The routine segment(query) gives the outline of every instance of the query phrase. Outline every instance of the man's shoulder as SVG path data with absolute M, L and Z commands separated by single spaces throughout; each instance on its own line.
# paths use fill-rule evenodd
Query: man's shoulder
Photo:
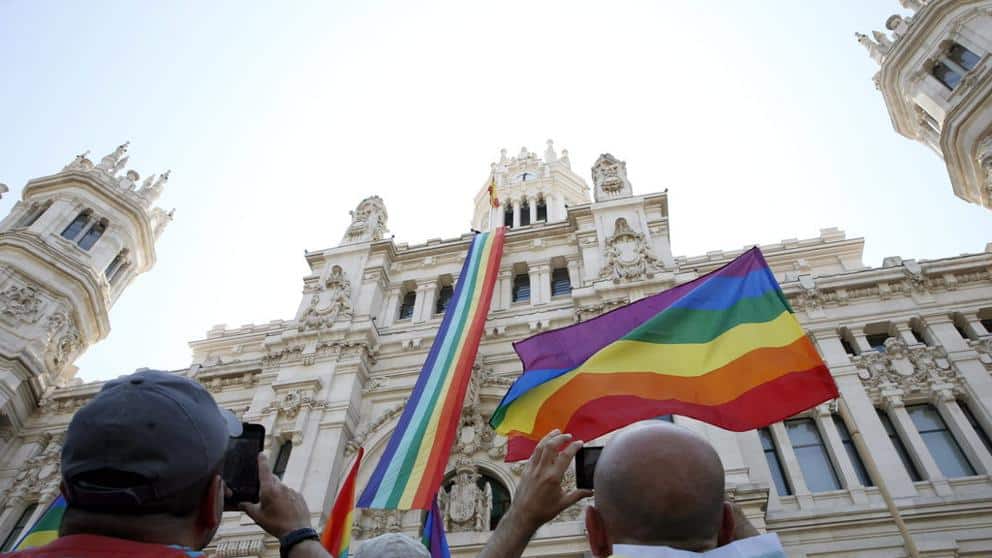
M 704 552 L 694 552 L 663 546 L 615 545 L 614 553 L 611 558 L 690 558 L 694 557 L 707 558 L 786 558 L 777 534 L 771 533 L 739 540 L 718 548 Z
M 10 553 L 0 553 L 0 558 L 57 558 L 70 556 L 74 558 L 113 558 L 136 557 L 188 558 L 203 557 L 203 553 L 175 546 L 145 543 L 116 538 L 93 535 L 73 535 L 59 538 L 44 546 Z

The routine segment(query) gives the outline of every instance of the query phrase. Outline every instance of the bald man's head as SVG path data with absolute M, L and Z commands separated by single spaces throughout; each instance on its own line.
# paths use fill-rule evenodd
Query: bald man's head
M 690 550 L 697 550 L 715 547 L 724 517 L 724 471 L 718 454 L 706 440 L 686 429 L 659 421 L 654 424 L 637 427 L 618 434 L 605 447 L 597 462 L 594 478 L 596 510 L 612 543 L 670 546 Z

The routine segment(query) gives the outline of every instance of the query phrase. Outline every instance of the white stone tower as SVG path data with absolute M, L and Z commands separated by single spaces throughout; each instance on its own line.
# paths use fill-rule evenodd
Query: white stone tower
M 23 189 L 22 198 L 0 224 L 0 429 L 17 430 L 45 392 L 52 387 L 66 384 L 77 371 L 72 362 L 89 346 L 107 336 L 110 329 L 108 312 L 119 296 L 136 276 L 150 269 L 155 263 L 155 242 L 172 218 L 172 213 L 153 206 L 170 174 L 149 177 L 138 187 L 139 174 L 131 169 L 121 174 L 128 160 L 126 142 L 95 165 L 82 153 L 56 174 L 30 180 Z
M 893 15 L 885 22 L 889 33 L 874 30 L 871 37 L 857 32 L 856 37 L 881 68 L 873 79 L 883 95 L 894 128 L 899 134 L 924 144 L 944 159 L 955 195 L 965 200 L 992 209 L 992 55 L 992 0 L 900 0 L 902 6 L 915 13 L 908 17 Z
M 572 171 L 568 151 L 563 149 L 559 155 L 554 148 L 553 141 L 548 139 L 543 159 L 525 148 L 515 157 L 507 157 L 505 149 L 501 150 L 499 161 L 491 164 L 491 174 L 476 197 L 472 225 L 477 230 L 484 231 L 503 226 L 514 228 L 542 222 L 547 223 L 565 220 L 567 207 L 589 203 L 589 188 L 579 175 Z M 495 198 L 500 201 L 497 207 L 492 206 L 489 185 L 495 180 Z

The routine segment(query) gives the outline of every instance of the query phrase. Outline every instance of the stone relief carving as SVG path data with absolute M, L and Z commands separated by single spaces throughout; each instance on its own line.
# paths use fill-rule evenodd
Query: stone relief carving
M 475 465 L 463 465 L 457 469 L 452 485 L 447 491 L 443 487 L 438 493 L 439 508 L 445 523 L 445 531 L 450 532 L 479 531 L 484 532 L 489 531 L 493 502 L 492 486 L 488 481 L 483 483 L 484 488 L 480 488 L 478 482 L 481 477 Z
M 125 143 L 120 145 L 111 153 L 105 156 L 101 159 L 101 163 L 96 166 L 97 169 L 103 170 L 114 177 L 124 166 L 130 157 L 126 155 L 130 141 L 126 141 Z
M 988 370 L 992 371 L 992 337 L 985 337 L 978 340 L 970 340 L 968 343 L 978 354 L 979 359 Z
M 644 235 L 636 232 L 630 227 L 625 218 L 621 217 L 616 220 L 613 235 L 606 239 L 605 263 L 599 274 L 601 279 L 611 279 L 616 283 L 653 277 L 662 267 L 652 251 Z
M 632 187 L 627 178 L 626 163 L 619 160 L 610 153 L 601 154 L 592 168 L 592 177 L 595 188 L 595 202 L 632 196 Z
M 987 193 L 992 195 L 992 134 L 984 138 L 978 145 L 976 159 L 985 175 L 985 181 L 984 186 Z
M 394 418 L 400 415 L 405 407 L 407 399 L 389 408 L 367 425 L 360 426 L 352 439 L 346 443 L 345 450 L 345 455 L 350 456 L 357 452 L 358 448 L 365 444 L 370 435 L 374 434 L 384 425 Z
M 41 306 L 43 302 L 37 287 L 28 284 L 20 285 L 13 284 L 0 293 L 0 313 L 26 323 L 34 323 L 39 319 Z
M 57 493 L 59 484 L 61 480 L 60 469 L 60 455 L 64 436 L 63 432 L 55 435 L 47 435 L 42 439 L 44 448 L 41 452 L 25 461 L 15 477 L 12 486 L 16 487 L 10 495 L 15 498 L 25 499 L 36 497 L 40 495 L 52 495 Z
M 384 509 L 368 509 L 360 508 L 355 510 L 356 518 L 353 525 L 352 534 L 352 539 L 367 539 L 388 533 L 401 532 L 404 510 Z
M 859 377 L 871 396 L 880 400 L 883 391 L 898 389 L 907 395 L 914 394 L 927 395 L 935 386 L 956 385 L 960 382 L 957 373 L 949 360 L 945 349 L 940 346 L 933 347 L 921 345 L 909 346 L 900 339 L 892 337 L 885 341 L 885 352 L 871 351 L 851 358 L 859 370 Z
M 604 301 L 596 304 L 585 305 L 576 307 L 575 314 L 575 321 L 579 322 L 590 319 L 606 312 L 614 308 L 628 303 L 628 299 L 624 298 Z
M 298 389 L 288 391 L 280 398 L 275 399 L 262 409 L 261 414 L 270 414 L 275 413 L 286 418 L 291 420 L 296 418 L 300 411 L 305 408 L 312 409 L 326 407 L 327 401 L 317 401 L 310 392 Z
M 388 215 L 383 202 L 379 196 L 372 196 L 363 200 L 351 214 L 352 222 L 346 231 L 343 241 L 350 242 L 372 240 L 381 240 L 388 231 L 387 226 Z
M 305 310 L 299 319 L 303 330 L 313 330 L 330 327 L 340 318 L 345 319 L 350 319 L 354 313 L 350 302 L 352 289 L 351 283 L 345 275 L 341 267 L 334 264 L 328 277 L 324 282 L 322 288 L 311 296 L 309 307 Z
M 562 511 L 552 522 L 574 521 L 580 518 L 584 507 L 581 501 Z M 569 491 L 577 489 L 575 469 L 574 465 L 567 468 L 561 484 L 564 491 Z

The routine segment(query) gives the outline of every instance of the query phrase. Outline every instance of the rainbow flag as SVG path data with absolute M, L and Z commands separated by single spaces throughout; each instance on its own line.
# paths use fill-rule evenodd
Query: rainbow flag
M 702 277 L 579 324 L 533 336 L 514 345 L 525 369 L 521 377 L 512 385 L 489 421 L 498 433 L 510 436 L 506 461 L 528 458 L 537 440 L 556 427 L 588 441 L 636 421 L 673 413 L 691 417 L 731 430 L 743 431 L 762 427 L 839 396 L 832 376 L 799 324 L 759 249 L 755 247 L 725 266 Z
M 337 495 L 321 537 L 321 543 L 328 552 L 335 558 L 348 558 L 350 542 L 354 516 L 355 492 L 356 479 L 365 449 L 360 447 L 355 460 Z
M 21 539 L 13 549 L 15 551 L 24 550 L 43 546 L 55 540 L 58 536 L 62 520 L 67 504 L 63 496 L 59 495 L 48 507 L 42 515 Z
M 359 500 L 358 507 L 396 509 L 428 509 L 441 484 L 490 303 L 502 253 L 505 230 L 501 227 L 494 232 L 475 235 L 463 264 L 453 296 L 414 388 L 386 449 Z
M 430 508 L 423 528 L 422 541 L 429 551 L 432 558 L 450 558 L 450 552 L 444 531 L 443 518 L 441 514 L 435 497 Z

